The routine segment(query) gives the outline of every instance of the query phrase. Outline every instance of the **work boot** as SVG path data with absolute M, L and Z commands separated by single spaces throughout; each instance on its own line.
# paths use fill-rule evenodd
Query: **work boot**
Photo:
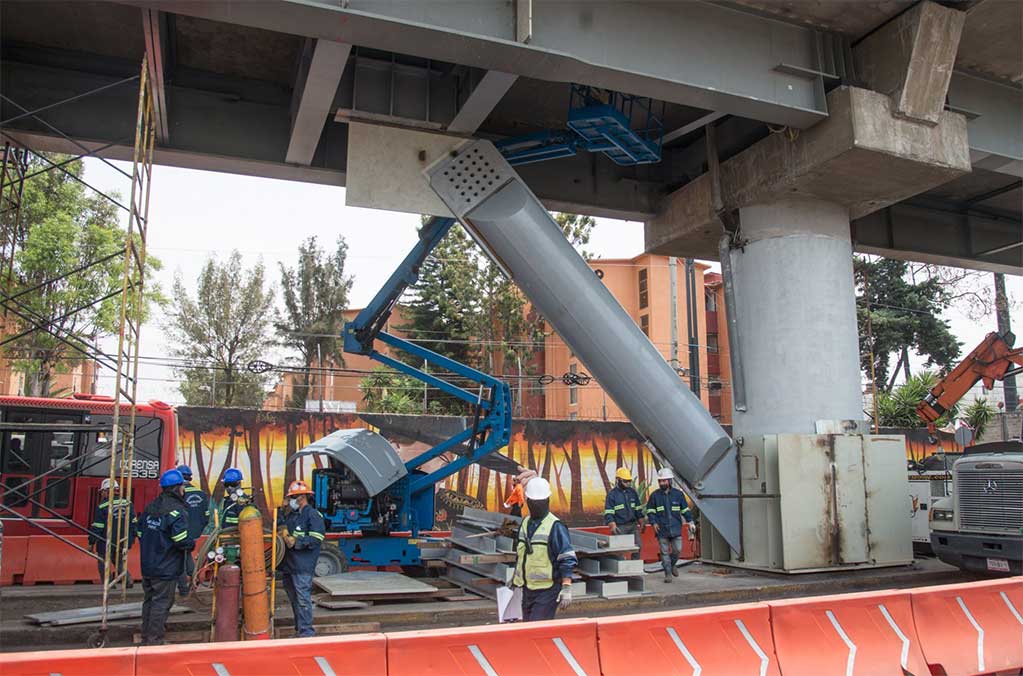
M 677 566 L 672 566 L 671 571 L 671 575 L 674 577 L 679 577 L 679 573 L 678 568 Z
M 673 577 L 671 573 L 667 572 L 665 572 L 664 582 L 667 583 L 672 583 L 673 581 Z

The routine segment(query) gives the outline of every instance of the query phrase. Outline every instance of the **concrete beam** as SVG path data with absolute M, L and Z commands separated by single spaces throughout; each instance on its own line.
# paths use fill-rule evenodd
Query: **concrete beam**
M 857 75 L 868 88 L 892 96 L 892 114 L 928 124 L 937 124 L 942 113 L 959 43 L 966 17 L 965 13 L 926 0 L 899 15 L 861 41 L 852 51 Z
M 352 44 L 555 82 L 576 82 L 799 128 L 807 128 L 828 115 L 820 79 L 816 36 L 813 30 L 705 2 L 669 3 L 595 3 L 588 0 L 532 1 L 532 32 L 527 43 L 517 42 L 516 5 L 505 0 L 479 0 L 467 11 L 465 2 L 450 0 L 430 2 L 381 2 L 377 0 L 268 0 L 259 2 L 170 0 L 131 0 L 131 4 L 202 18 Z
M 945 111 L 935 126 L 919 124 L 894 115 L 890 98 L 880 93 L 843 86 L 828 93 L 828 103 L 831 114 L 826 121 L 797 134 L 775 133 L 721 164 L 721 197 L 726 211 L 796 197 L 809 197 L 845 206 L 856 219 L 970 172 L 965 117 Z M 714 208 L 713 185 L 706 173 L 666 198 L 656 218 L 645 222 L 646 250 L 658 254 L 716 259 L 721 226 Z
M 307 58 L 303 58 L 294 92 L 293 113 L 290 139 L 286 155 L 286 162 L 304 165 L 311 164 L 325 124 L 330 119 L 331 107 L 353 45 L 320 39 L 315 41 Z
M 517 79 L 517 75 L 492 70 L 485 73 L 483 77 L 474 88 L 454 118 L 447 127 L 447 131 L 451 133 L 472 135 L 479 128 Z
M 165 75 L 167 61 L 165 51 L 167 28 L 165 13 L 145 8 L 141 10 L 146 50 L 148 78 L 150 82 L 153 99 L 153 110 L 158 144 L 166 144 L 169 139 L 169 120 L 167 108 L 165 86 Z

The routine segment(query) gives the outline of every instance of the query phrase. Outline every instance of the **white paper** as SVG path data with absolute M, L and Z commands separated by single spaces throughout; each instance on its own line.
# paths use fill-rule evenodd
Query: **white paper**
M 518 620 L 522 620 L 522 587 L 513 589 L 506 586 L 501 586 L 497 588 L 497 598 L 499 622 L 508 622 Z

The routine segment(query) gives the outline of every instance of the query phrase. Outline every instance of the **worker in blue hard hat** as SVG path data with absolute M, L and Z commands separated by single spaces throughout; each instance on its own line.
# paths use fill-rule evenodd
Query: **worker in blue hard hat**
M 248 500 L 241 486 L 243 478 L 241 471 L 235 468 L 230 468 L 225 471 L 223 478 L 224 496 L 220 511 L 220 528 L 237 527 L 239 515 L 244 506 L 248 504 Z
M 193 477 L 191 468 L 183 463 L 176 468 L 181 474 L 184 480 L 184 499 L 188 509 L 189 538 L 195 541 L 199 538 L 207 526 L 210 516 L 210 499 L 206 492 L 191 483 Z M 186 559 L 185 564 L 186 570 L 179 581 L 178 593 L 185 597 L 190 591 L 195 568 L 195 560 L 190 554 Z
M 88 543 L 102 559 L 97 561 L 100 579 L 103 580 L 105 568 L 106 542 L 108 521 L 112 519 L 112 535 L 110 580 L 124 572 L 126 553 L 133 545 L 136 538 L 138 524 L 131 500 L 120 496 L 118 481 L 107 478 L 102 480 L 99 495 L 99 502 L 94 512 L 93 520 L 90 525 Z M 129 573 L 126 586 L 132 586 L 132 581 Z M 118 546 L 123 540 L 124 552 Z
M 553 619 L 558 609 L 567 609 L 572 601 L 572 572 L 577 563 L 577 557 L 572 545 L 567 527 L 549 510 L 551 491 L 549 481 L 539 477 L 533 477 L 526 482 L 524 490 L 529 515 L 522 520 L 516 539 L 516 549 L 517 555 L 512 587 L 523 587 L 522 607 L 524 621 Z
M 314 636 L 311 593 L 316 564 L 325 535 L 325 523 L 323 517 L 312 504 L 313 492 L 304 481 L 296 480 L 290 484 L 287 493 L 289 511 L 284 520 L 284 525 L 278 531 L 285 543 L 286 551 L 281 567 L 283 575 L 283 585 L 289 598 L 294 615 L 296 635 L 302 637 Z
M 670 468 L 661 468 L 657 474 L 659 488 L 651 493 L 647 505 L 647 515 L 658 541 L 665 583 L 671 583 L 679 574 L 676 565 L 681 555 L 683 545 L 682 541 L 683 529 L 687 530 L 690 540 L 695 537 L 696 527 L 684 494 L 673 486 L 674 474 Z
M 185 561 L 194 547 L 195 541 L 189 537 L 188 518 L 188 508 L 184 498 L 184 478 L 176 468 L 164 472 L 160 478 L 161 494 L 147 506 L 142 515 L 139 531 L 141 542 L 141 565 L 144 595 L 141 632 L 143 645 L 159 645 L 163 643 L 167 618 L 175 597 L 176 586 L 185 569 Z

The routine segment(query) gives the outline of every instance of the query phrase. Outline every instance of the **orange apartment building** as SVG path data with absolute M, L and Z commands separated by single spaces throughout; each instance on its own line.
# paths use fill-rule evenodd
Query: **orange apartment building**
M 69 396 L 74 393 L 95 393 L 97 385 L 97 366 L 94 361 L 76 356 L 80 353 L 74 353 L 64 361 L 62 372 L 54 373 L 51 382 L 51 396 Z M 0 349 L 0 396 L 26 396 L 26 381 L 25 374 L 14 369 L 12 360 L 6 357 Z M 12 335 L 20 330 L 19 326 L 16 322 L 8 320 L 0 324 L 0 336 Z
M 594 380 L 586 385 L 565 385 L 560 378 L 565 373 L 586 373 L 585 368 L 560 338 L 548 326 L 544 346 L 529 364 L 524 364 L 522 378 L 514 365 L 504 374 L 513 389 L 514 415 L 521 418 L 578 419 L 621 421 L 627 420 L 616 404 Z M 644 254 L 630 259 L 595 259 L 588 262 L 627 312 L 669 362 L 672 358 L 670 268 L 669 257 Z M 693 342 L 698 346 L 701 402 L 724 424 L 731 424 L 730 377 L 721 275 L 709 271 L 705 264 L 697 263 L 695 272 L 697 325 Z M 357 412 L 365 410 L 360 384 L 365 375 L 380 365 L 364 356 L 345 354 L 344 372 L 313 374 L 307 408 L 316 411 L 322 398 L 325 411 Z M 677 304 L 674 318 L 678 326 L 677 366 L 688 371 L 690 341 L 687 328 L 685 268 L 683 259 L 678 259 L 675 272 L 677 283 Z M 278 410 L 285 408 L 301 378 L 298 373 L 287 373 L 281 379 L 263 407 Z M 384 330 L 400 337 L 404 318 L 398 305 Z M 536 374 L 547 374 L 554 377 L 554 382 L 541 385 Z M 350 309 L 345 312 L 345 322 L 354 319 L 361 309 Z M 387 346 L 380 346 L 383 353 L 391 354 Z M 689 375 L 680 375 L 683 381 L 689 384 Z M 338 368 L 326 362 L 325 368 Z
M 690 343 L 698 347 L 700 400 L 724 423 L 730 422 L 730 402 L 725 402 L 727 373 L 723 373 L 719 349 L 723 338 L 718 325 L 719 318 L 716 308 L 723 307 L 723 293 L 720 287 L 720 276 L 709 272 L 707 264 L 695 263 L 695 300 L 697 323 L 693 337 L 688 332 L 685 266 L 683 259 L 678 259 L 675 266 L 677 303 L 674 314 L 671 307 L 671 266 L 669 256 L 643 254 L 630 259 L 592 259 L 589 264 L 626 311 L 670 364 L 675 359 L 675 366 L 688 372 Z M 586 385 L 567 385 L 556 379 L 545 391 L 545 416 L 549 419 L 582 419 L 620 421 L 627 420 L 619 407 L 594 380 Z M 545 372 L 556 376 L 566 373 L 585 373 L 585 368 L 558 335 L 548 330 L 545 347 Z M 673 349 L 671 325 L 674 318 L 677 328 L 677 347 Z M 679 374 L 683 381 L 690 385 L 690 376 Z

